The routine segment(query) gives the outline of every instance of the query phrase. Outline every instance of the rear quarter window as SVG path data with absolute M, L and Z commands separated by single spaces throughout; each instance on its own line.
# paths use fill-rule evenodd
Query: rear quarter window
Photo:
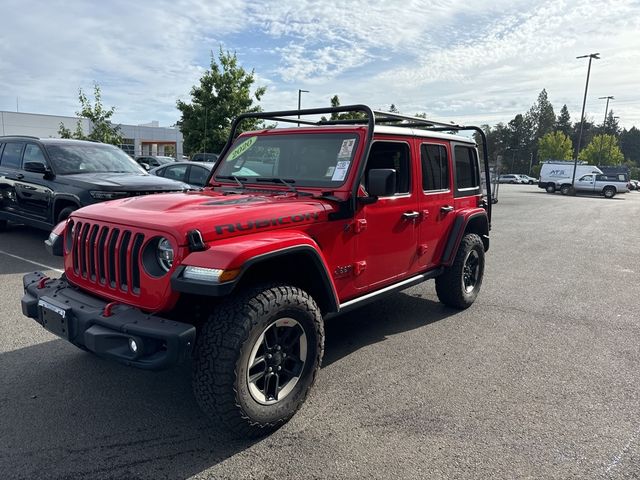
M 455 174 L 456 196 L 474 195 L 479 193 L 480 182 L 479 177 L 479 171 L 476 152 L 474 148 L 470 147 L 457 145 L 454 149 L 455 165 Z

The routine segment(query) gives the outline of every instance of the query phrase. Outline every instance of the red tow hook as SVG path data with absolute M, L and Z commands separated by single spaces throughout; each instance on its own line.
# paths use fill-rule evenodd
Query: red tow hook
M 109 302 L 104 308 L 102 315 L 104 317 L 109 317 L 113 315 L 112 311 L 115 306 L 119 304 L 118 302 Z
M 45 285 L 48 280 L 50 280 L 50 278 L 45 276 L 46 277 L 42 277 L 38 282 L 37 287 L 38 289 L 42 289 L 45 288 Z

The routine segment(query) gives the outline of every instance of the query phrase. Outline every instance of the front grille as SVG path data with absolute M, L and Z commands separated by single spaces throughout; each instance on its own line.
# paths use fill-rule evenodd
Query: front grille
M 127 229 L 113 228 L 108 226 L 79 221 L 73 225 L 73 241 L 71 250 L 73 270 L 76 275 L 87 281 L 124 292 L 139 294 L 140 288 L 140 259 L 142 246 L 144 242 L 144 235 Z

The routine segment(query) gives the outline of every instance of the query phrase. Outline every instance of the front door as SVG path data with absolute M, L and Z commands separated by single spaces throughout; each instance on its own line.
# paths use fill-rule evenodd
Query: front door
M 51 181 L 46 179 L 43 173 L 30 172 L 25 170 L 25 166 L 27 162 L 34 163 L 39 163 L 47 166 L 47 161 L 42 151 L 38 145 L 31 143 L 27 143 L 24 149 L 22 163 L 22 168 L 20 172 L 20 179 L 15 182 L 15 188 L 18 206 L 21 213 L 26 216 L 35 219 L 47 221 L 49 217 L 53 192 L 50 185 Z M 57 220 L 53 218 L 53 224 Z
M 377 140 L 372 145 L 366 170 L 363 188 L 366 192 L 368 171 L 372 169 L 392 169 L 396 171 L 396 186 L 394 195 L 379 198 L 375 203 L 360 206 L 355 219 L 354 228 L 356 232 L 356 262 L 353 266 L 356 280 L 356 287 L 361 290 L 372 290 L 407 276 L 416 269 L 417 224 L 418 218 L 418 202 L 412 178 L 413 166 L 411 159 L 411 151 L 409 143 L 404 141 Z

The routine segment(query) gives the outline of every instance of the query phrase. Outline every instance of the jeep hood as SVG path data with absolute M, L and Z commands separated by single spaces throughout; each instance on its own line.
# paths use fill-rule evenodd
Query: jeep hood
M 295 224 L 302 225 L 325 220 L 329 211 L 334 209 L 329 202 L 287 192 L 280 194 L 225 194 L 208 191 L 172 193 L 143 196 L 105 202 L 88 206 L 74 212 L 73 217 L 169 233 L 173 235 L 182 245 L 186 244 L 186 233 L 196 228 L 201 232 L 205 242 L 265 230 L 288 228 Z

